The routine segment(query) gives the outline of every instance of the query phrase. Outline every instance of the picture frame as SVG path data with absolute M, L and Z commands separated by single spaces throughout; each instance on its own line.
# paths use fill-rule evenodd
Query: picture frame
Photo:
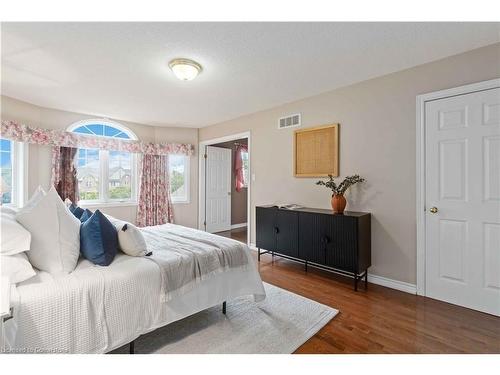
M 332 124 L 297 130 L 294 133 L 294 177 L 301 177 L 310 178 L 317 177 L 324 177 L 331 175 L 335 177 L 339 175 L 339 123 Z

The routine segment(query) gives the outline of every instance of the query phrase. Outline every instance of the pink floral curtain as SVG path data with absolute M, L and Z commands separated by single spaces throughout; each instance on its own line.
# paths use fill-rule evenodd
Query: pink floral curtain
M 137 215 L 137 225 L 140 227 L 165 224 L 167 222 L 173 222 L 173 208 L 171 203 L 169 177 L 168 164 L 168 155 L 155 155 L 147 154 L 142 156 L 142 163 L 140 183 L 139 201 Z
M 2 120 L 1 125 L 1 131 L 2 137 L 10 140 L 41 145 L 65 147 L 102 149 L 106 150 L 123 151 L 133 153 L 160 155 L 175 154 L 190 155 L 194 155 L 194 146 L 190 144 L 164 143 L 147 143 L 135 140 L 131 140 L 103 137 L 99 137 L 51 129 L 44 129 L 17 123 L 18 122 Z
M 236 149 L 235 156 L 235 188 L 237 192 L 240 192 L 243 187 L 244 187 L 245 183 L 244 171 L 242 154 L 248 152 L 248 147 L 245 145 L 238 145 Z
M 77 152 L 77 148 L 55 146 L 52 150 L 52 176 L 51 185 L 53 185 L 63 201 L 67 198 L 76 203 L 79 197 L 78 190 L 77 171 L 75 165 L 75 157 Z

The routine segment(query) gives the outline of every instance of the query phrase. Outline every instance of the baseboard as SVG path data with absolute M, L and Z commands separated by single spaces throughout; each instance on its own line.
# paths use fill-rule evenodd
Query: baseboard
M 371 283 L 383 286 L 401 291 L 412 294 L 416 295 L 416 285 L 409 283 L 380 276 L 376 275 L 369 274 L 368 275 L 368 281 Z
M 231 225 L 231 229 L 235 229 L 240 228 L 247 227 L 247 223 L 238 223 L 240 224 L 235 224 Z
M 370 274 L 369 272 L 368 277 L 368 282 L 379 285 L 393 289 L 405 292 L 411 294 L 417 294 L 417 289 L 415 284 L 400 281 L 376 275 Z M 250 243 L 249 248 L 257 252 L 257 249 L 254 243 Z

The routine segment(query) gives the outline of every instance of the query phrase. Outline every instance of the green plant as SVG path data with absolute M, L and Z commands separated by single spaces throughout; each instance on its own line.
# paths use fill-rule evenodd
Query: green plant
M 170 185 L 171 183 L 171 192 L 175 192 L 181 187 L 184 185 L 184 175 L 179 172 L 175 170 L 173 170 L 171 176 Z
M 112 199 L 127 199 L 131 197 L 131 187 L 129 186 L 118 186 L 116 187 L 110 188 L 109 192 L 111 200 Z
M 337 184 L 334 180 L 332 175 L 328 175 L 329 179 L 328 181 L 317 181 L 316 185 L 326 186 L 327 188 L 331 189 L 334 195 L 342 195 L 346 192 L 348 188 L 357 183 L 363 182 L 366 180 L 358 175 L 347 176 L 344 180 L 337 185 Z

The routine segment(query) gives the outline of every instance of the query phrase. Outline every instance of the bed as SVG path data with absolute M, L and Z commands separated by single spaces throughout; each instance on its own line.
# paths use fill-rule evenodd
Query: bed
M 187 267 L 194 267 L 190 262 L 179 262 L 165 271 L 156 259 L 148 257 L 131 257 L 120 252 L 108 267 L 97 266 L 82 258 L 73 272 L 67 275 L 56 277 L 38 270 L 35 277 L 17 285 L 12 293 L 13 318 L 5 322 L 5 340 L 8 348 L 16 352 L 71 353 L 105 353 L 131 342 L 141 335 L 178 320 L 227 301 L 229 310 L 231 299 L 245 295 L 253 295 L 256 301 L 265 299 L 265 291 L 255 264 L 247 246 L 231 239 L 171 224 L 161 226 L 144 228 L 160 235 L 175 236 L 175 241 L 165 241 L 157 239 L 153 252 L 160 255 L 169 255 L 182 248 L 187 255 L 194 247 L 203 255 L 210 256 L 214 259 L 222 259 L 243 250 L 246 267 L 224 267 L 178 289 L 166 298 L 164 288 L 170 281 L 165 278 L 165 272 L 173 273 L 185 271 Z M 145 235 L 149 247 L 152 240 Z M 221 253 L 221 248 L 226 248 L 226 253 Z

